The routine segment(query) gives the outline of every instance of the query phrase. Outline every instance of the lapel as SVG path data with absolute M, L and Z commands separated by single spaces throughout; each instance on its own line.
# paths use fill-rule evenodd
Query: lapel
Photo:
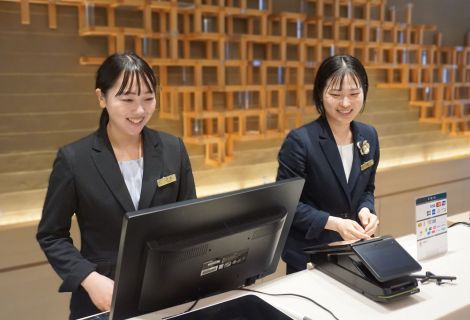
M 156 134 L 152 134 L 150 130 L 145 127 L 142 132 L 143 138 L 144 167 L 143 174 L 141 194 L 138 209 L 149 208 L 157 188 L 157 179 L 161 178 L 164 171 L 163 168 L 163 156 L 162 143 L 159 136 Z
M 102 129 L 99 129 L 95 137 L 92 148 L 92 158 L 100 174 L 114 196 L 121 205 L 125 212 L 135 211 L 135 208 L 117 162 L 106 132 L 106 128 Z
M 361 157 L 357 146 L 357 142 L 365 140 L 364 136 L 359 131 L 358 127 L 355 121 L 352 121 L 351 126 L 353 137 L 353 162 L 349 179 L 348 184 L 351 195 L 357 182 L 361 172 L 360 168 L 361 162 Z
M 319 120 L 322 128 L 319 135 L 319 141 L 321 148 L 327 159 L 329 164 L 337 179 L 345 195 L 348 200 L 349 205 L 351 206 L 351 200 L 350 193 L 340 156 L 333 134 L 325 118 L 321 117 Z

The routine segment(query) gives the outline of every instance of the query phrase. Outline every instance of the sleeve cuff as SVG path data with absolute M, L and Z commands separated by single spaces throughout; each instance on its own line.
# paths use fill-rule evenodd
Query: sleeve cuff
M 63 282 L 59 288 L 59 292 L 71 292 L 76 290 L 80 286 L 83 279 L 87 276 L 92 272 L 96 270 L 97 265 L 85 260 L 78 264 L 70 274 L 70 275 L 65 278 Z
M 363 203 L 363 204 L 359 206 L 359 210 L 357 212 L 359 213 L 362 208 L 368 208 L 369 210 L 372 214 L 376 214 L 376 212 L 374 207 L 375 206 L 369 203 Z
M 305 238 L 309 240 L 314 239 L 319 237 L 321 233 L 324 229 L 330 215 L 329 213 L 323 211 L 319 211 L 314 214 L 317 216 L 314 222 L 311 223 L 309 227 L 305 236 Z

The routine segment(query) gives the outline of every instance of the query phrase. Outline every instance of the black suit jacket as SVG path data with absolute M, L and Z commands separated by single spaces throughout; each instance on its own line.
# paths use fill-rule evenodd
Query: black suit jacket
M 304 269 L 308 258 L 303 253 L 302 249 L 309 246 L 341 240 L 340 235 L 336 232 L 323 229 L 330 215 L 358 221 L 358 211 L 365 206 L 375 213 L 374 203 L 375 175 L 379 159 L 379 144 L 376 130 L 371 126 L 354 121 L 351 124 L 354 142 L 353 150 L 353 162 L 348 183 L 346 178 L 337 146 L 330 128 L 325 118 L 321 117 L 316 120 L 289 133 L 281 148 L 278 158 L 279 162 L 277 180 L 298 176 L 305 178 L 305 183 L 292 225 L 283 253 L 283 260 L 292 267 L 298 270 Z M 369 154 L 361 155 L 356 143 L 367 141 L 370 146 Z M 370 160 L 374 162 L 372 166 L 361 169 L 361 165 Z
M 53 268 L 63 280 L 59 290 L 63 292 L 72 291 L 71 310 L 71 318 L 80 317 L 97 312 L 88 296 L 79 284 L 90 272 L 95 271 L 114 279 L 123 215 L 135 209 L 105 130 L 101 129 L 96 132 L 80 140 L 59 149 L 50 178 L 42 215 L 38 228 L 37 239 Z M 144 165 L 141 194 L 139 205 L 140 209 L 171 203 L 196 197 L 195 188 L 190 162 L 183 142 L 178 138 L 171 135 L 145 128 L 143 132 L 143 147 Z M 81 236 L 81 248 L 79 252 L 71 241 L 70 232 L 72 214 L 76 214 Z M 161 187 L 157 187 L 157 180 L 172 174 L 176 174 L 176 181 Z

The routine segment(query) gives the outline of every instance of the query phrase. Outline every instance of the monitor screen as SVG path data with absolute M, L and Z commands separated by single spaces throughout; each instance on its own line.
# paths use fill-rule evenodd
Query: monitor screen
M 110 318 L 114 320 L 122 319 L 162 309 L 214 294 L 244 286 L 275 271 L 293 219 L 303 186 L 304 180 L 299 177 L 242 190 L 126 213 L 123 222 Z

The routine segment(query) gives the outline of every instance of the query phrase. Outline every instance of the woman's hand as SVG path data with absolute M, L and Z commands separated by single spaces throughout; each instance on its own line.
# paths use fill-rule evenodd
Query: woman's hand
M 108 311 L 111 309 L 111 305 L 114 283 L 114 281 L 96 272 L 92 272 L 83 280 L 81 284 L 87 292 L 95 306 L 101 311 Z
M 364 228 L 366 234 L 370 236 L 371 236 L 376 232 L 379 222 L 379 221 L 376 215 L 371 213 L 369 209 L 367 208 L 362 208 L 359 212 L 358 214 L 359 220 Z
M 345 219 L 337 217 L 331 216 L 328 219 L 326 226 L 325 224 L 325 229 L 332 230 L 338 232 L 343 239 L 344 240 L 369 239 L 370 237 L 366 232 L 356 221 L 349 219 Z

